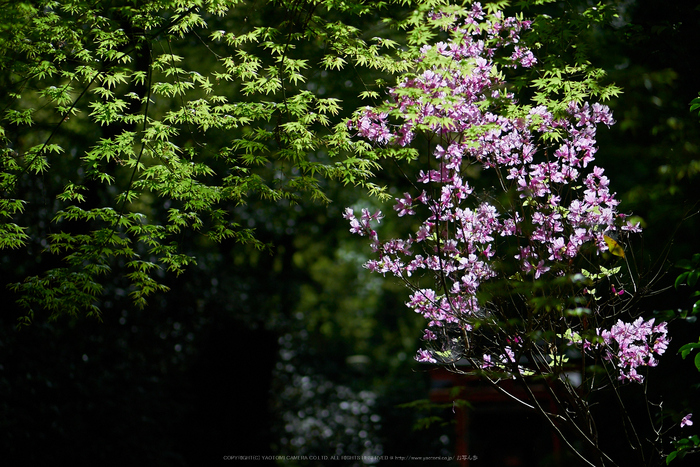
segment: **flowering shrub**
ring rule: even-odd
[[[609,109],[603,105],[571,102],[559,116],[544,107],[519,107],[512,93],[508,91],[497,62],[504,68],[530,67],[537,62],[532,52],[520,44],[520,35],[531,23],[498,15],[487,18],[477,3],[462,23],[451,26],[452,40],[421,48],[417,62],[419,71],[390,90],[391,100],[378,108],[365,108],[348,126],[362,136],[380,145],[407,146],[422,132],[436,139],[429,170],[421,170],[414,185],[418,190],[396,199],[394,209],[398,215],[419,217],[422,221],[414,236],[381,242],[371,224],[383,215],[364,210],[359,221],[349,208],[345,213],[353,233],[369,236],[377,257],[366,264],[367,269],[403,278],[413,291],[407,306],[429,320],[423,339],[435,342],[448,326],[465,340],[478,322],[480,326],[492,324],[490,333],[500,326],[498,311],[477,297],[483,284],[489,281],[527,282],[555,278],[570,278],[566,294],[575,293],[575,283],[583,280],[581,264],[619,244],[612,238],[640,230],[617,211],[618,204],[602,168],[594,166],[596,124],[613,125]],[[504,195],[496,198],[476,192],[464,172],[475,163],[493,172]],[[514,346],[496,346],[479,355],[469,355],[479,368],[492,368],[493,361],[514,362]],[[409,280],[419,271],[429,271],[439,276],[434,288],[420,287]],[[418,361],[437,363],[435,351],[419,350]],[[619,347],[620,357],[629,362],[630,347]],[[654,360],[641,357],[633,361],[648,364]],[[516,269],[507,267],[510,260],[518,264]],[[517,339],[515,334],[503,338]]]
[[[622,240],[641,229],[622,212],[602,167],[595,166],[597,124],[612,125],[614,121],[608,108],[598,103],[571,101],[557,108],[521,105],[510,90],[505,76],[536,65],[537,59],[520,38],[532,23],[497,13],[488,16],[477,3],[462,18],[434,12],[431,17],[445,26],[450,39],[421,47],[415,58],[415,71],[389,90],[390,98],[380,106],[362,108],[348,124],[348,128],[386,151],[429,144],[430,157],[417,174],[410,190],[395,199],[396,216],[417,219],[415,231],[406,237],[381,241],[376,226],[384,215],[364,209],[358,218],[350,207],[344,212],[353,233],[368,237],[375,257],[364,265],[373,272],[400,278],[411,291],[407,306],[426,318],[425,347],[417,352],[417,361],[449,366],[452,371],[475,373],[496,384],[503,377],[522,379],[534,375],[565,392],[582,407],[588,407],[579,392],[565,376],[571,372],[570,358],[583,358],[607,370],[611,382],[643,382],[642,367],[653,367],[668,346],[667,325],[633,316],[630,323],[620,318],[621,312],[631,313],[630,301],[642,294],[633,278],[627,285],[614,263],[625,257]],[[589,414],[565,417],[598,452],[594,425],[588,423]],[[595,379],[584,364],[578,367],[584,385],[593,390]],[[478,187],[480,181],[491,175],[492,186]],[[475,167],[480,169],[481,177],[473,177]]]

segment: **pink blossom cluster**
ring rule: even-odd
[[[667,349],[669,342],[667,335],[667,322],[662,322],[654,327],[654,319],[644,321],[641,317],[630,323],[626,323],[620,320],[609,330],[598,331],[606,348],[604,356],[606,360],[614,362],[620,373],[619,379],[637,382],[642,382],[644,377],[637,372],[638,367],[654,367],[659,363],[655,357],[663,354]]]
[[[478,22],[485,19],[480,3],[475,3],[463,25],[453,27],[453,31],[460,34],[460,41],[440,42],[434,46],[426,45],[421,48],[422,55],[417,62],[424,62],[431,54],[448,59],[447,64],[426,69],[419,75],[405,80],[389,91],[395,101],[389,110],[377,110],[367,106],[355,122],[349,122],[349,128],[357,128],[358,134],[377,143],[384,144],[390,143],[405,146],[413,140],[417,126],[426,126],[437,133],[462,132],[489,122],[497,124],[501,123],[496,115],[482,112],[479,103],[491,98],[497,98],[499,93],[495,88],[502,82],[494,74],[493,58],[498,50],[519,43],[519,32],[530,27],[530,21],[521,21],[511,17],[503,19],[499,13],[481,26]],[[509,67],[529,67],[537,62],[531,50],[516,45],[509,59]],[[404,124],[392,129],[387,121],[389,114],[396,111],[402,114]]]
[[[612,125],[614,121],[606,105],[572,102],[561,115],[556,116],[542,105],[518,113],[507,111],[517,103],[498,73],[497,62],[509,67],[530,67],[537,61],[531,51],[520,45],[520,35],[531,23],[495,14],[486,18],[479,4],[475,4],[463,22],[452,27],[456,39],[421,48],[420,72],[390,89],[391,100],[378,108],[365,108],[347,125],[359,135],[379,145],[407,146],[419,132],[437,139],[429,169],[418,172],[416,191],[397,198],[394,209],[399,216],[417,216],[422,222],[413,236],[381,242],[369,222],[381,219],[381,213],[371,214],[364,209],[360,221],[349,208],[343,216],[351,222],[351,232],[369,236],[377,257],[364,265],[373,272],[392,274],[406,281],[419,271],[429,272],[439,279],[435,288],[413,287],[407,306],[428,319],[427,341],[436,339],[432,329],[453,323],[470,332],[475,321],[487,313],[476,298],[480,285],[500,274],[495,260],[506,261],[504,243],[510,237],[516,253],[508,253],[519,266],[521,277],[537,280],[545,275],[557,276],[579,272],[571,269],[572,260],[583,253],[596,255],[609,249],[603,237],[626,231],[640,231],[617,212],[618,202],[602,169],[592,165],[596,151],[596,124]],[[475,163],[495,172],[503,191],[515,193],[508,204],[499,204],[476,192],[464,175],[466,167]],[[429,350],[420,350],[416,360],[435,363]],[[493,361],[512,361],[509,355],[493,355]],[[491,355],[484,355],[481,367],[488,367]]]

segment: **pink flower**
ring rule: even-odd
[[[544,265],[544,260],[540,260],[536,267],[535,268],[535,279],[538,279],[541,275],[550,270],[550,267]]]
[[[423,340],[436,340],[437,338],[437,336],[431,331],[427,329],[425,330],[424,331]]]
[[[692,413],[690,413],[683,417],[683,418],[680,423],[680,427],[682,428],[686,426],[692,426],[693,424],[692,420],[691,422]]]
[[[417,353],[416,357],[415,358],[418,362],[425,363],[436,363],[438,362],[434,359],[429,351],[420,349]]]
[[[414,215],[415,213],[412,208],[412,203],[413,201],[409,193],[404,193],[404,198],[396,198],[397,204],[393,207],[396,212],[397,210],[399,218],[405,215]]]

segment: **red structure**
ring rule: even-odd
[[[475,377],[461,375],[450,372],[442,367],[431,371],[431,401],[438,403],[449,403],[458,400],[465,400],[468,406],[453,404],[456,421],[456,430],[455,455],[460,466],[485,467],[489,466],[500,467],[559,465],[560,444],[558,439],[552,432],[547,422],[533,410],[523,406],[487,383]],[[543,407],[552,412],[556,411],[554,403],[544,384],[532,383],[529,388]],[[503,388],[518,398],[527,401],[528,397],[526,390],[514,381],[508,380],[500,383]]]

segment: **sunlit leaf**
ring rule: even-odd
[[[624,258],[625,254],[623,249],[621,245],[614,239],[604,234],[604,240],[609,249],[610,253],[616,256]]]

